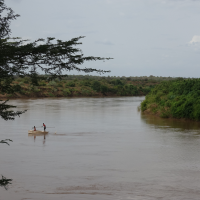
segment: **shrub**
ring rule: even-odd
[[[18,83],[19,86],[20,84],[20,86],[25,84],[21,81],[21,82]]]
[[[26,94],[26,90],[22,89],[20,90],[20,94]]]
[[[30,78],[26,77],[23,79],[23,81],[26,85],[27,84],[31,82]]]
[[[81,93],[86,96],[91,96],[92,94],[92,92],[90,90],[86,89],[82,89]]]
[[[19,92],[23,89],[22,88],[21,86],[17,84],[17,85],[14,86],[14,90],[15,92]]]
[[[66,86],[71,87],[75,87],[75,85],[74,81],[71,81],[67,83]]]
[[[50,98],[51,97],[55,97],[55,95],[51,93],[49,93]]]
[[[63,87],[63,83],[62,82],[58,82],[57,85],[59,87]]]
[[[117,94],[117,90],[116,86],[114,87],[108,88],[108,92],[110,92],[114,94]]]
[[[66,89],[63,89],[63,92],[64,96],[68,96],[72,94],[71,93],[69,89],[68,88],[64,88]]]
[[[55,86],[53,87],[57,86],[57,83],[54,81],[50,81],[48,84],[48,86]]]
[[[108,87],[106,85],[102,85],[100,86],[100,90],[105,96],[105,93],[109,92],[108,91]]]
[[[34,86],[32,90],[34,91],[32,92],[39,92],[41,90],[36,86]]]
[[[39,82],[39,86],[46,86],[46,82],[43,80]]]
[[[101,83],[100,82],[95,80],[95,81],[92,82],[92,89],[98,92],[100,92],[101,87]]]
[[[138,94],[138,90],[137,87],[131,84],[127,84],[125,85],[124,86],[124,93],[123,91],[124,95],[137,95]]]
[[[91,86],[91,81],[88,79],[82,81],[81,80],[80,85],[85,86]]]
[[[171,116],[175,118],[183,118],[196,120],[200,120],[200,79],[177,79],[179,80],[163,82],[152,89],[150,93],[146,96],[145,101],[144,100],[141,104],[141,108],[143,112],[144,111],[150,108],[153,104],[158,104],[157,111],[161,112],[160,116],[163,117],[167,117]]]
[[[114,79],[110,82],[114,85],[124,85],[123,81],[119,79]]]

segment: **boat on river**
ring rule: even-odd
[[[42,131],[38,130],[34,131],[35,130],[30,130],[29,129],[28,134],[48,134],[48,132],[46,131]]]

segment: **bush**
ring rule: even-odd
[[[23,82],[19,82],[18,85],[20,85],[20,86],[25,84]]]
[[[123,81],[122,81],[119,79],[115,79],[110,82],[114,85],[124,85]]]
[[[71,93],[69,89],[68,88],[64,88],[66,89],[63,89],[63,92],[64,96],[68,96],[72,94]]]
[[[30,78],[26,77],[23,79],[23,81],[26,85],[27,84],[31,82]]]
[[[137,95],[139,93],[137,87],[132,84],[127,84],[125,85],[124,86],[124,95]]]
[[[63,88],[68,88],[71,94],[76,95],[81,95],[83,90],[85,91],[90,91],[91,94],[103,93],[105,96],[108,91],[110,95],[129,96],[141,94],[146,94],[150,92],[153,86],[145,81],[144,82],[145,78],[133,77],[101,77],[97,76],[69,75],[61,80],[57,79],[53,80],[48,83],[44,80],[39,81],[37,86],[46,86],[42,89],[50,92],[54,93],[58,90],[63,91]],[[32,83],[30,77],[24,78],[16,78],[12,85],[15,85],[19,81],[18,85],[25,88],[26,91],[31,90],[29,91],[34,91]],[[179,91],[175,90],[173,94],[172,92],[170,99],[176,97],[177,93],[184,91]],[[29,81],[30,84],[28,88],[24,83],[24,81]],[[187,89],[184,94],[188,94],[192,92],[188,89]],[[200,88],[199,93],[195,92],[197,98],[200,93]],[[164,93],[166,93],[167,89],[162,88]],[[160,101],[159,96],[157,96],[157,101]],[[158,84],[158,79],[156,79],[156,80]],[[66,95],[69,95],[67,91]],[[16,88],[17,92],[19,89]],[[188,88],[191,86],[189,84]],[[182,81],[185,79],[181,79]],[[134,81],[134,85],[132,84]],[[83,93],[89,93],[85,92]]]
[[[90,90],[86,89],[82,89],[81,93],[85,96],[91,96],[92,94],[92,92]]]
[[[46,86],[46,82],[43,80],[39,82],[39,86]]]
[[[56,87],[57,85],[58,84],[54,81],[50,81],[48,84],[48,86],[52,86]]]
[[[50,98],[51,97],[55,97],[55,95],[51,93],[49,93]]]
[[[40,89],[36,86],[33,87],[33,92],[40,92]]]
[[[67,87],[75,87],[75,83],[72,81],[71,81],[67,83],[66,86]]]
[[[91,84],[91,81],[87,79],[80,82],[81,87],[82,86],[89,86],[90,88]]]
[[[101,83],[98,81],[93,81],[92,85],[92,89],[98,92],[100,92],[101,87]]]
[[[100,90],[105,96],[105,93],[109,92],[108,91],[108,87],[106,85],[102,85],[100,86]]]
[[[17,85],[14,86],[14,90],[15,92],[19,92],[23,89],[22,88],[21,86],[17,84]]]
[[[63,83],[62,82],[58,82],[57,85],[59,87],[63,87]]]
[[[150,108],[152,104],[157,104],[156,112],[159,112],[161,117],[168,117],[170,116],[176,118],[182,118],[196,120],[200,120],[200,79],[177,79],[179,80],[163,82],[155,87],[146,97],[144,101],[141,104],[141,110],[144,111]]]

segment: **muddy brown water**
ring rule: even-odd
[[[11,103],[18,106],[18,109],[29,109],[25,114],[13,121],[6,121],[0,120],[0,139],[13,139],[9,146],[0,144],[0,174],[13,179],[13,183],[7,191],[0,187],[0,200],[20,200],[24,199],[43,200],[67,199],[72,200],[160,200],[190,200],[200,200],[200,123],[160,118],[148,115],[143,115],[136,109],[144,97],[120,97],[118,98],[59,98],[12,100]],[[28,136],[28,130],[35,125],[40,128],[43,122],[47,124],[48,136]]]

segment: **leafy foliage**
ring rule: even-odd
[[[138,82],[125,80],[117,81],[121,79],[113,79],[111,80],[104,77],[96,79],[95,77],[88,78],[87,76],[79,78],[73,79],[72,75],[69,80],[68,77],[64,78],[60,81],[54,80],[49,82],[49,83],[44,80],[38,82],[39,86],[33,86],[32,83],[25,78],[16,78],[12,83],[13,87],[16,86],[16,90],[12,97],[19,97],[22,95],[26,97],[48,97],[77,96],[84,96],[103,96],[101,95],[108,96],[129,96],[144,95],[148,94],[155,84],[158,84],[159,82],[155,83],[151,83],[143,81]],[[64,89],[68,90],[64,92]]]
[[[97,90],[95,91],[99,92],[101,87],[101,83],[99,81],[95,80],[96,81],[93,81],[92,85],[92,89]]]
[[[2,175],[2,179],[0,181],[0,186],[4,187],[7,191],[8,187],[8,185],[11,184],[13,183],[11,183],[12,179],[8,179],[3,176]]]
[[[142,111],[148,111],[152,113],[158,113],[162,117],[167,117],[182,118],[194,120],[200,120],[200,79],[178,79],[180,80],[173,81],[163,82],[155,87],[146,97],[146,99],[141,103],[141,107]]]
[[[75,87],[75,83],[72,81],[68,81],[70,82],[67,82],[66,86],[73,87]]]
[[[15,106],[5,104],[9,101],[8,100],[4,101],[4,102],[0,104],[0,114],[1,118],[3,118],[5,120],[14,120],[16,116],[19,116],[27,110],[23,111],[17,111],[15,112],[8,109],[13,108],[17,107]],[[1,99],[0,101],[2,101]]]

